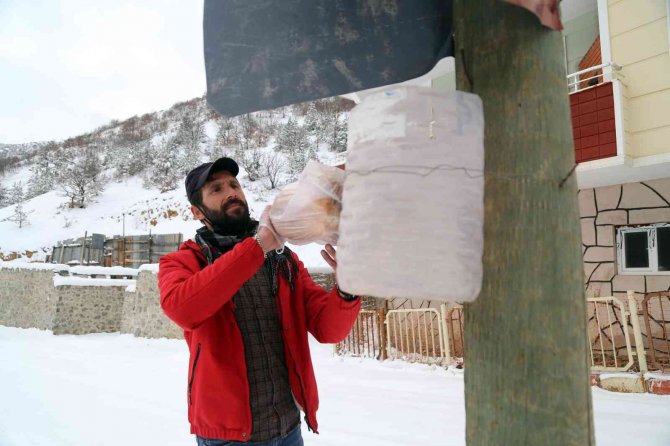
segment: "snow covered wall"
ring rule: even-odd
[[[69,276],[70,272],[85,275],[119,272],[113,268],[89,267],[69,267],[65,265],[11,262],[0,262],[0,326],[52,330],[54,334],[80,334],[110,332],[120,332],[146,338],[166,338],[179,339],[183,337],[183,331],[164,315],[160,306],[157,278],[158,265],[154,264],[141,266],[136,280],[80,277]],[[331,270],[316,268],[309,272],[316,282],[328,289],[334,287],[334,276]]]
[[[125,294],[120,329],[121,333],[128,333],[138,337],[151,338],[164,338],[179,339],[183,338],[183,331],[165,316],[160,306],[159,292],[156,272],[144,267],[153,265],[144,265],[137,276],[137,282],[134,290],[129,288]]]
[[[162,338],[179,339],[183,338],[183,331],[165,316],[160,306],[159,292],[157,280],[157,265],[143,265],[140,269],[135,289],[126,291],[123,307],[120,329],[121,333],[133,334],[134,336],[148,338]],[[331,270],[317,268],[310,270],[311,277],[319,284],[328,290],[334,286],[334,276]]]
[[[23,328],[51,329],[58,299],[57,290],[53,285],[54,272],[50,270],[33,270],[0,268],[0,325]]]
[[[64,265],[26,264],[19,265],[9,264],[0,265],[0,325],[25,328],[36,328],[52,330],[54,334],[80,334],[104,332],[118,332],[120,328],[125,289],[128,285],[129,280],[97,279],[89,279],[78,277],[61,276],[53,273],[59,271],[68,272],[68,267]]]

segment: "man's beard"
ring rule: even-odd
[[[201,210],[212,227],[213,231],[221,235],[242,235],[248,228],[251,220],[248,206],[246,202],[238,199],[232,199],[227,202],[219,209],[211,209],[203,205]],[[240,206],[232,215],[227,213],[227,210],[235,204]]]

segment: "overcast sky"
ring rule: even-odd
[[[113,119],[125,119],[134,115],[167,108],[176,102],[202,95],[206,90],[202,41],[202,0],[118,0],[114,1],[82,0],[0,0],[0,144],[62,139],[89,131]]]

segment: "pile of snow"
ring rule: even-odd
[[[62,264],[50,264],[35,262],[31,263],[21,259],[17,260],[11,261],[4,261],[0,260],[0,269],[17,270],[47,271],[62,272],[69,272],[71,266]]]
[[[139,272],[143,271],[147,271],[153,273],[153,274],[157,274],[159,270],[159,264],[145,264],[140,266],[138,270]]]
[[[655,372],[647,372],[644,374],[644,378],[648,380],[652,380],[650,379],[661,381],[670,381],[670,374],[666,374]]]
[[[118,266],[109,267],[97,266],[76,266],[70,267],[70,273],[78,275],[93,275],[116,276],[132,276],[134,277],[138,275],[139,271],[138,269]]]
[[[67,286],[75,286],[86,287],[97,286],[95,287],[103,286],[107,287],[114,286],[120,286],[127,287],[135,284],[137,282],[133,279],[120,279],[98,278],[92,278],[68,276],[61,276],[55,275],[53,278],[54,287]]]

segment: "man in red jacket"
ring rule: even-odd
[[[194,241],[186,241],[178,251],[162,257],[158,274],[161,305],[166,315],[183,328],[190,353],[187,395],[188,417],[199,446],[247,444],[286,446],[303,445],[300,427],[300,409],[304,412],[308,429],[317,432],[316,413],[319,401],[308,341],[308,331],[321,343],[337,343],[349,333],[360,308],[360,298],[335,289],[329,293],[314,282],[295,253],[284,247],[269,218],[269,207],[264,210],[259,223],[251,219],[244,193],[236,177],[239,172],[238,164],[230,158],[221,158],[212,163],[205,163],[192,170],[186,178],[186,190],[194,217],[205,224],[196,233]],[[321,254],[330,266],[336,268],[336,255],[332,246],[327,245]]]

